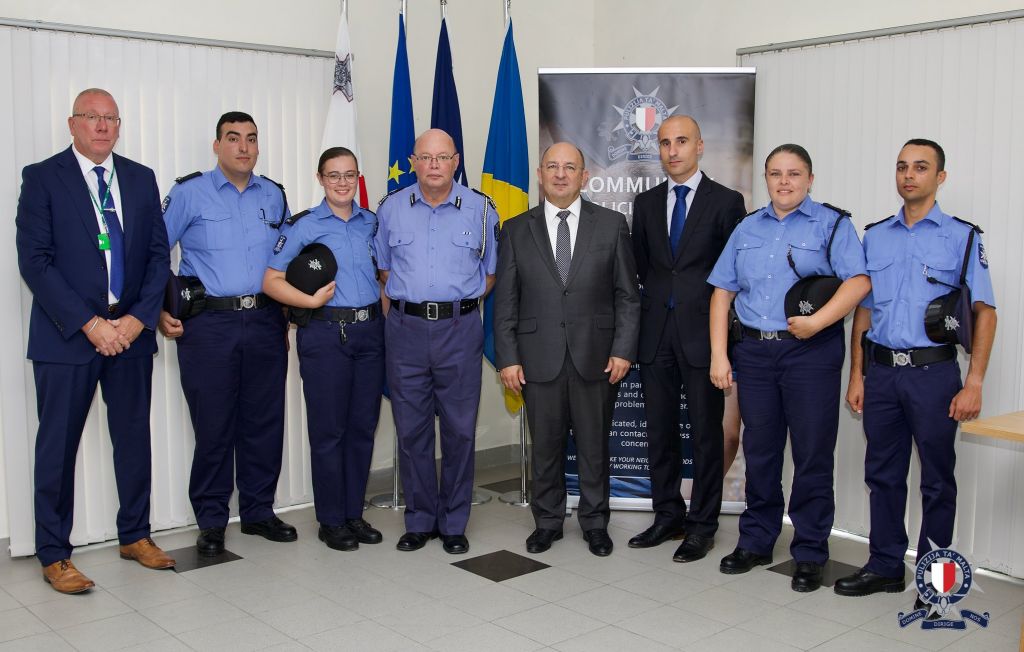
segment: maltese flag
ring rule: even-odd
[[[935,562],[931,564],[931,583],[938,593],[943,594],[949,593],[956,581],[956,564],[952,562],[947,561],[943,562]]]
[[[343,12],[340,18],[338,30],[332,95],[323,134],[321,152],[331,147],[343,146],[352,151],[361,165],[362,161],[357,135],[357,115],[354,97],[352,55],[347,18]],[[365,209],[368,201],[364,175],[360,173],[359,181],[358,204]]]

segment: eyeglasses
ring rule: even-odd
[[[555,173],[561,169],[565,171],[566,174],[574,174],[578,171],[578,167],[574,164],[566,164],[562,165],[557,163],[549,163],[544,166],[544,169],[548,172]]]
[[[337,185],[343,181],[349,184],[355,183],[358,179],[360,173],[353,171],[345,172],[345,173],[331,172],[327,174],[322,174],[321,178],[326,180],[330,185]]]
[[[455,158],[456,154],[440,154],[436,155],[423,154],[419,155],[413,154],[410,159],[418,162],[428,164],[435,161],[441,164],[450,162]]]
[[[106,125],[112,127],[117,126],[121,123],[121,119],[119,116],[111,115],[101,115],[94,113],[74,113],[71,117],[77,117],[84,118],[86,122],[93,126],[94,126],[101,120],[105,121]]]

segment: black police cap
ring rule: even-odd
[[[790,289],[785,296],[784,305],[785,315],[789,317],[806,316],[814,314],[832,298],[843,281],[836,276],[822,275],[814,275],[800,278]]]
[[[974,316],[970,287],[964,285],[934,299],[927,306],[924,319],[925,331],[929,339],[938,344],[960,344],[968,354],[972,351]]]
[[[206,298],[206,289],[198,277],[194,276],[179,276],[171,273],[165,287],[163,309],[176,319],[184,320],[199,314],[205,308]]]
[[[294,258],[288,266],[286,272],[286,280],[294,287],[307,294],[313,295],[319,289],[334,280],[338,270],[337,261],[330,248],[321,243],[313,243],[303,248],[299,255]]]

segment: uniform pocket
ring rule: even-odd
[[[895,258],[869,258],[865,264],[871,281],[871,296],[875,304],[881,304],[891,301],[895,297],[898,285],[898,271],[894,263]]]
[[[230,212],[225,211],[208,211],[201,215],[201,223],[207,248],[211,250],[217,250],[229,248],[235,238],[233,231]]]
[[[480,234],[475,230],[466,229],[452,234],[451,239],[452,248],[448,257],[448,270],[465,277],[476,273],[479,268],[479,260]]]
[[[410,231],[392,231],[388,233],[388,245],[391,250],[391,265],[393,269],[407,272],[411,270],[410,256],[410,252],[408,248],[414,241],[414,232]]]

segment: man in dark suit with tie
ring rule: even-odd
[[[494,334],[497,364],[504,387],[523,394],[533,443],[531,459],[533,470],[531,505],[537,528],[526,541],[529,553],[541,553],[562,536],[566,499],[564,467],[568,434],[571,426],[576,441],[580,491],[578,518],[591,552],[601,557],[612,553],[613,543],[606,530],[609,518],[609,473],[608,440],[618,385],[635,358],[639,316],[639,299],[634,258],[625,216],[583,200],[579,194],[588,177],[582,153],[571,143],[556,143],[545,151],[537,173],[546,201],[505,223],[500,233],[494,309]]]
[[[698,169],[703,147],[699,126],[693,118],[679,115],[665,119],[658,131],[660,158],[669,180],[635,197],[632,236],[642,294],[639,357],[647,417],[648,451],[654,519],[652,526],[629,541],[630,547],[646,549],[686,533],[672,559],[681,563],[702,559],[713,546],[721,505],[723,477],[723,393],[710,383],[709,307],[712,287],[705,282],[734,228],[745,213],[742,195],[713,181]],[[680,492],[682,464],[680,429],[680,387],[685,386],[692,432],[694,479],[689,513]]]
[[[95,585],[70,562],[76,452],[97,384],[101,386],[112,444],[119,503],[117,522],[121,558],[135,560],[148,568],[170,568],[175,562],[150,539],[149,511],[151,467],[149,422],[153,357],[157,350],[154,334],[169,267],[168,241],[161,217],[159,193],[153,170],[111,152],[118,138],[121,119],[114,99],[107,91],[89,88],[77,96],[68,123],[74,144],[47,160],[25,167],[16,220],[19,269],[33,296],[27,356],[33,361],[39,422],[35,450],[35,488],[36,554],[42,565],[44,578],[57,592],[79,593]]]

